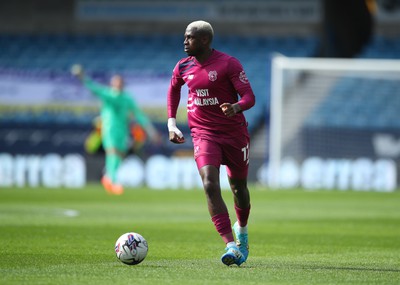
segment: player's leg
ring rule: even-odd
[[[230,220],[227,208],[222,196],[219,179],[219,169],[212,165],[205,165],[199,170],[202,181],[206,197],[208,208],[209,213],[218,233],[219,233],[225,243],[228,243],[234,241]]]
[[[106,174],[103,178],[101,182],[109,180],[111,182],[111,186],[107,188],[105,184],[103,184],[109,193],[119,195],[123,193],[123,189],[122,185],[118,184],[117,177],[118,170],[121,164],[126,152],[127,148],[127,138],[124,134],[108,132],[102,134],[103,146],[105,150],[106,154],[106,162],[105,160],[106,168]]]
[[[234,241],[233,233],[231,227],[231,223],[226,205],[222,197],[219,179],[219,169],[212,165],[205,165],[199,170],[207,200],[208,209],[212,220],[217,231],[220,235],[226,245],[226,253],[222,254],[221,260],[224,264],[229,265],[235,264],[239,265],[244,262],[244,258],[242,254]]]
[[[248,256],[248,235],[247,224],[250,212],[250,194],[247,185],[247,180],[249,161],[249,136],[242,136],[225,142],[224,149],[223,161],[227,166],[228,177],[231,190],[233,194],[235,211],[237,219],[233,227],[236,237],[236,241],[239,248],[246,260]]]
[[[247,224],[250,212],[250,196],[248,188],[246,179],[241,179],[229,178],[230,185],[234,198],[234,204],[237,220],[234,225],[233,228],[236,238],[236,242],[246,261],[248,256],[249,251],[248,240],[248,229]]]
[[[247,179],[239,179],[228,177],[232,193],[233,193],[235,210],[239,226],[243,227],[247,226],[250,210],[250,194],[247,185]]]
[[[106,152],[106,159],[105,163],[106,173],[105,177],[102,178],[102,183],[106,190],[110,193],[119,195],[123,193],[123,189],[122,186],[117,183],[117,174],[123,158],[123,154],[120,152],[115,148],[110,147],[105,150]]]
[[[194,155],[202,181],[206,197],[209,213],[216,229],[225,243],[227,252],[220,258],[222,262],[227,265],[236,264],[241,265],[243,257],[235,243],[231,227],[231,223],[226,205],[223,199],[220,186],[220,176],[219,169],[221,161],[221,148],[213,141],[197,138],[193,138],[194,149],[195,151]]]
[[[106,149],[106,173],[114,185],[117,181],[117,173],[122,161],[122,155],[114,148],[110,148]]]

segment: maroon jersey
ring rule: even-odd
[[[187,57],[179,61],[174,69],[168,93],[168,118],[175,118],[181,95],[181,87],[186,83],[189,90],[187,106],[188,118],[188,123],[193,136],[200,135],[225,136],[229,137],[243,134],[244,131],[247,135],[247,123],[242,112],[239,113],[232,117],[226,117],[219,106],[224,103],[234,103],[238,102],[243,112],[252,107],[255,102],[255,97],[242,66],[240,62],[235,58],[219,51],[213,50],[212,54],[205,62],[201,64],[192,56]]]

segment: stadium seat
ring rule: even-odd
[[[0,57],[0,68],[21,69],[33,72],[40,71],[67,73],[72,62],[79,62],[85,65],[88,72],[147,72],[154,72],[164,75],[170,75],[172,67],[176,64],[177,60],[185,56],[182,47],[183,39],[182,35],[127,35],[123,34],[105,35],[100,34],[96,35],[47,34],[31,35],[6,35],[0,35],[2,50]],[[288,56],[310,56],[315,53],[317,45],[316,39],[312,37],[284,36],[280,37],[264,36],[220,36],[215,38],[214,44],[215,48],[228,53],[236,57],[242,62],[250,80],[257,98],[257,106],[248,112],[247,116],[251,126],[264,119],[269,107],[270,69],[271,54],[278,52]],[[64,116],[60,120],[64,121]]]

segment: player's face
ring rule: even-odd
[[[196,56],[200,54],[204,51],[205,48],[203,43],[202,38],[199,34],[200,33],[196,33],[196,30],[191,29],[187,29],[185,32],[184,37],[184,43],[183,41],[184,47],[184,51],[190,56]]]
[[[111,80],[110,84],[113,89],[120,91],[123,89],[124,85],[124,83],[122,77],[118,75],[116,75],[112,77]]]

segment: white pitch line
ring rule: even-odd
[[[62,211],[62,214],[67,217],[76,217],[80,215],[79,211],[71,209],[66,209]]]

